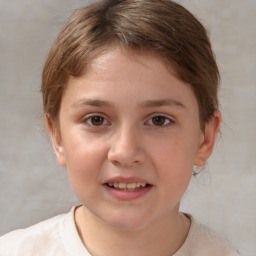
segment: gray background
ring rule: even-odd
[[[87,3],[89,1],[71,0],[0,0],[0,189],[0,235],[17,228],[22,228],[60,213],[68,211],[71,206],[78,203],[70,188],[67,178],[66,170],[58,167],[50,142],[41,120],[41,96],[39,92],[41,71],[48,51],[63,23],[73,10]],[[193,214],[202,222],[212,227],[230,240],[245,255],[251,256],[256,255],[256,146],[256,120],[255,116],[256,104],[255,100],[256,92],[255,78],[256,68],[256,1],[252,0],[184,0],[180,2],[186,6],[201,19],[209,31],[222,75],[222,80],[220,98],[224,122],[222,126],[222,134],[217,143],[215,150],[204,173],[192,181],[182,203],[182,210]]]

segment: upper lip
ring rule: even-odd
[[[148,181],[142,178],[138,177],[132,177],[116,176],[118,177],[113,177],[105,181],[103,184],[112,183],[116,183],[114,182],[121,183],[127,183],[125,184],[134,183],[145,183],[151,185]]]

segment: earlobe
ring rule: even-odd
[[[197,154],[194,165],[199,166],[203,166],[205,165],[213,150],[217,134],[218,134],[219,129],[221,122],[221,115],[220,111],[216,110],[212,118],[209,122],[205,124],[204,134],[202,134],[203,137],[201,142],[200,142]]]
[[[45,117],[49,133],[50,133],[53,147],[58,163],[62,166],[66,166],[66,163],[64,154],[64,150],[62,146],[61,140],[60,133],[56,131],[56,127],[55,129],[54,126],[52,122],[48,116]]]

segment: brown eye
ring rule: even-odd
[[[93,116],[88,119],[89,124],[95,126],[99,126],[104,124],[104,120],[105,120],[103,117],[99,116]]]
[[[152,118],[152,123],[157,126],[161,126],[165,124],[166,118],[167,117],[161,116],[157,116]]]
[[[152,126],[163,127],[163,128],[166,127],[172,123],[174,122],[169,118],[165,116],[161,115],[160,115],[152,117],[150,120],[148,120],[147,124]]]

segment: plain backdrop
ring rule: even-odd
[[[50,141],[41,120],[42,109],[41,96],[39,91],[41,71],[48,51],[60,28],[75,9],[88,3],[88,1],[74,0],[0,0],[0,235],[15,229],[25,227],[60,213],[68,212],[72,205],[80,203],[73,194],[68,182],[66,170],[57,165]],[[256,0],[250,0],[179,0],[196,15],[208,29],[222,77],[220,96],[221,106],[224,122],[221,128],[222,134],[218,141],[213,155],[209,161],[205,171],[196,179],[192,179],[191,184],[183,199],[181,209],[194,215],[197,219],[213,228],[226,237],[246,256],[256,256],[256,116],[256,83]]]

